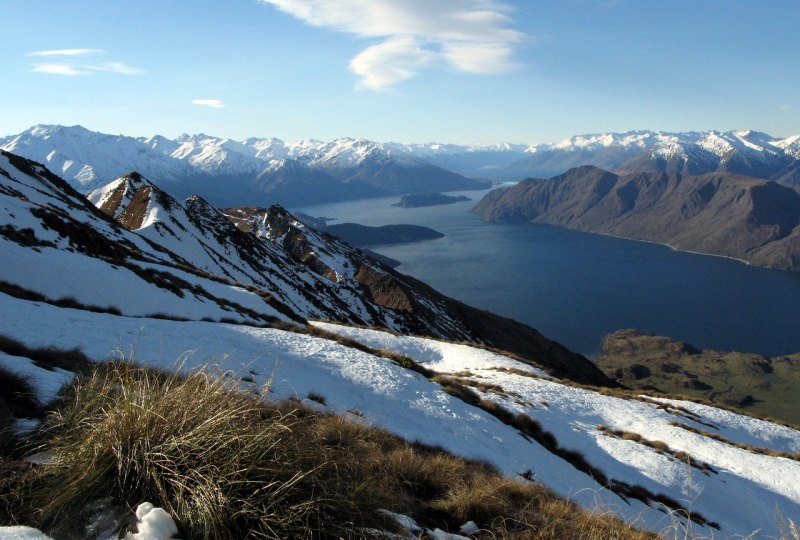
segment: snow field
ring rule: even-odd
[[[482,398],[494,401],[513,412],[528,414],[554,435],[562,448],[578,450],[610,478],[644,486],[656,494],[664,493],[710,520],[722,524],[722,534],[748,534],[761,527],[766,531],[775,526],[773,519],[776,507],[787,515],[796,515],[800,508],[800,461],[753,453],[674,426],[670,422],[677,421],[703,428],[735,441],[795,453],[800,446],[800,433],[793,429],[720,409],[682,401],[666,400],[697,414],[703,422],[718,426],[716,430],[657,407],[657,403],[617,397],[563,384],[556,380],[525,376],[498,371],[497,367],[516,368],[536,374],[528,365],[509,359],[498,364],[497,355],[481,350],[429,340],[324,323],[313,323],[321,328],[376,347],[411,356],[430,369],[449,374],[470,371],[463,378],[501,386],[507,395],[476,390]],[[601,424],[611,428],[637,433],[647,440],[665,442],[671,450],[685,452],[694,459],[710,464],[717,472],[707,475],[681,461],[634,441],[617,439],[600,432],[596,427]],[[539,467],[533,469],[536,479],[560,492],[558,479],[553,485]]]
[[[627,503],[564,461],[488,414],[443,392],[438,385],[387,360],[323,339],[276,330],[214,323],[135,319],[66,309],[0,296],[0,311],[16,314],[4,323],[2,332],[33,346],[52,344],[67,348],[78,347],[95,360],[124,356],[151,367],[188,370],[211,364],[235,377],[252,376],[254,390],[266,385],[274,398],[305,397],[312,392],[325,396],[328,410],[344,413],[356,409],[364,416],[355,418],[387,429],[405,438],[442,446],[462,456],[487,460],[510,476],[531,470],[536,481],[585,506],[611,509],[656,532],[672,525],[672,517],[632,499]],[[775,506],[790,517],[800,511],[800,462],[758,455],[712,441],[668,424],[675,416],[651,403],[608,396],[538,377],[535,369],[487,351],[425,339],[394,336],[384,332],[337,327],[347,337],[360,337],[365,344],[407,354],[429,367],[454,374],[468,369],[476,380],[502,385],[510,397],[481,393],[510,410],[528,413],[554,434],[562,447],[579,450],[610,478],[641,484],[654,492],[666,494],[721,525],[723,535],[750,533],[760,526],[772,531]],[[687,451],[692,457],[710,463],[719,473],[707,476],[689,466],[635,442],[616,439],[600,433],[595,427],[599,424],[640,433],[647,439],[664,441],[673,449]],[[46,396],[66,377],[41,370],[31,377]],[[767,441],[796,440],[798,434],[782,426],[760,426]],[[722,411],[718,414],[742,425],[761,425],[760,421]],[[18,358],[2,356],[0,362],[12,370],[32,368]],[[534,377],[496,371],[496,367],[527,369]],[[316,323],[327,330],[338,330],[336,325]],[[693,524],[693,531],[712,532]]]

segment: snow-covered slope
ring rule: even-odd
[[[18,289],[17,294],[41,295],[52,301],[66,302],[138,316],[157,314],[176,317],[244,320],[263,323],[275,319],[300,319],[274,298],[245,290],[221,278],[202,274],[179,256],[139,235],[129,232],[97,210],[83,197],[45,168],[3,151],[0,155],[0,252],[2,260],[2,280],[7,290]],[[147,219],[154,219],[155,209]]]
[[[379,264],[370,260],[356,249],[333,238],[309,229],[279,207],[264,210],[257,216],[251,216],[253,233],[241,232],[226,216],[199,197],[190,197],[183,205],[139,174],[125,175],[100,189],[88,194],[89,201],[129,229],[176,254],[188,264],[206,272],[267,291],[301,317],[344,321],[408,332],[424,323],[433,334],[468,339],[470,332],[440,308],[410,289],[398,292],[406,302],[403,306],[376,302],[363,292],[367,282],[362,276],[371,272],[390,278]]]
[[[334,325],[320,326],[374,347],[380,347],[412,357],[429,368],[484,386],[480,396],[509,410],[527,414],[553,435],[561,448],[578,451],[610,480],[640,486],[664,501],[673,501],[689,510],[696,520],[705,519],[711,526],[686,521],[656,501],[650,507],[635,497],[622,497],[557,454],[487,412],[447,394],[441,386],[386,359],[324,339],[278,330],[214,323],[138,319],[67,309],[0,295],[0,311],[16,314],[3,325],[3,332],[31,346],[78,347],[95,360],[134,355],[136,362],[153,367],[190,369],[211,363],[234,375],[246,376],[255,389],[267,383],[274,398],[305,397],[311,392],[324,396],[327,409],[388,429],[410,440],[440,445],[460,455],[487,460],[512,477],[526,476],[589,508],[611,511],[654,531],[674,530],[681,538],[684,531],[722,538],[759,532],[763,537],[777,536],[776,507],[787,517],[800,512],[800,461],[753,453],[681,428],[676,423],[702,428],[735,441],[787,452],[800,452],[800,432],[694,403],[626,399],[564,384],[527,365],[488,351],[423,339]],[[23,372],[46,393],[65,376],[37,368],[27,359],[0,354],[0,365]],[[599,424],[636,433],[651,441],[659,441],[711,467],[700,470],[673,456],[635,441],[616,438],[597,428]]]

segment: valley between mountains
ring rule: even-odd
[[[679,359],[681,379],[642,377],[644,344],[621,365],[599,366],[530,327],[449,298],[332,235],[309,226],[283,207],[262,202],[306,203],[309,188],[318,201],[474,188],[488,184],[434,165],[459,162],[464,175],[478,168],[495,180],[522,167],[545,169],[588,158],[617,172],[584,164],[548,181],[526,180],[511,188],[492,191],[475,208],[484,219],[542,222],[663,242],[795,271],[800,263],[800,196],[795,188],[798,138],[779,140],[752,132],[696,134],[639,133],[573,139],[568,145],[532,148],[403,147],[348,140],[326,144],[255,140],[238,143],[205,136],[143,139],[103,136],[84,129],[40,126],[0,142],[0,303],[3,315],[0,344],[0,425],[4,466],[10,471],[0,483],[0,524],[34,525],[54,538],[84,533],[99,539],[119,534],[126,511],[147,500],[168,511],[185,537],[199,534],[192,519],[196,493],[140,476],[118,479],[111,471],[96,484],[40,507],[28,488],[70,461],[47,429],[81,395],[79,387],[101,368],[121,360],[160,373],[219,373],[230,389],[310,415],[333,413],[363,428],[379,428],[421,448],[419,454],[449,454],[486,463],[476,467],[500,473],[517,485],[546,487],[548,505],[566,504],[574,518],[549,537],[639,537],[608,515],[668,538],[779,537],[800,512],[800,431],[788,424],[669,394],[693,374]],[[426,480],[400,481],[402,496],[381,498],[382,508],[358,507],[314,532],[318,537],[348,537],[534,538],[541,526],[510,518],[489,504],[503,496],[473,478],[432,489]],[[34,464],[24,462],[28,433],[41,453]],[[649,154],[658,171],[625,172]],[[268,527],[261,522],[230,516],[232,527]],[[346,492],[348,497],[381,481],[372,476]],[[345,444],[328,434],[321,452]],[[129,448],[146,448],[150,441],[145,434]],[[98,513],[121,521],[98,525]],[[303,482],[289,482],[279,489],[290,493]]]

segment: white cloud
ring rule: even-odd
[[[90,66],[83,66],[88,70],[103,72],[107,72],[133,76],[142,75],[145,73],[143,70],[123,64],[119,62],[108,62]]]
[[[416,70],[435,60],[434,54],[421,48],[413,38],[406,36],[387,40],[377,45],[371,46],[360,53],[350,61],[350,69],[362,78],[358,86],[373,90],[380,90],[414,76]]]
[[[32,72],[53,74],[65,76],[78,76],[91,74],[91,71],[87,71],[68,64],[47,63],[49,64],[35,64],[31,69]]]
[[[510,8],[494,0],[261,0],[314,26],[326,27],[368,38],[383,38],[382,42],[367,48],[350,61],[350,69],[362,78],[359,86],[375,90],[382,89],[414,76],[423,67],[442,65],[473,73],[495,73],[507,71],[517,66],[512,60],[514,48],[527,37],[523,33],[509,28],[511,20],[507,13]]]
[[[224,108],[225,106],[221,100],[215,99],[192,99],[192,103],[196,105],[205,106],[215,108]]]
[[[53,74],[67,76],[74,76],[89,75],[100,72],[112,73],[133,76],[145,74],[143,70],[115,61],[93,62],[86,57],[104,55],[105,51],[98,49],[82,48],[84,49],[66,49],[37,51],[26,54],[26,57],[45,58],[52,61],[32,64],[31,72]]]
[[[26,54],[27,57],[38,57],[61,56],[82,56],[105,52],[100,49],[82,48],[84,49],[64,49],[52,50],[36,51]]]

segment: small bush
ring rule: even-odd
[[[380,351],[388,354],[383,354],[387,357],[392,358],[402,367],[420,374],[427,378],[431,378],[435,376],[435,372],[425,367],[406,355],[397,355],[389,351]]]

